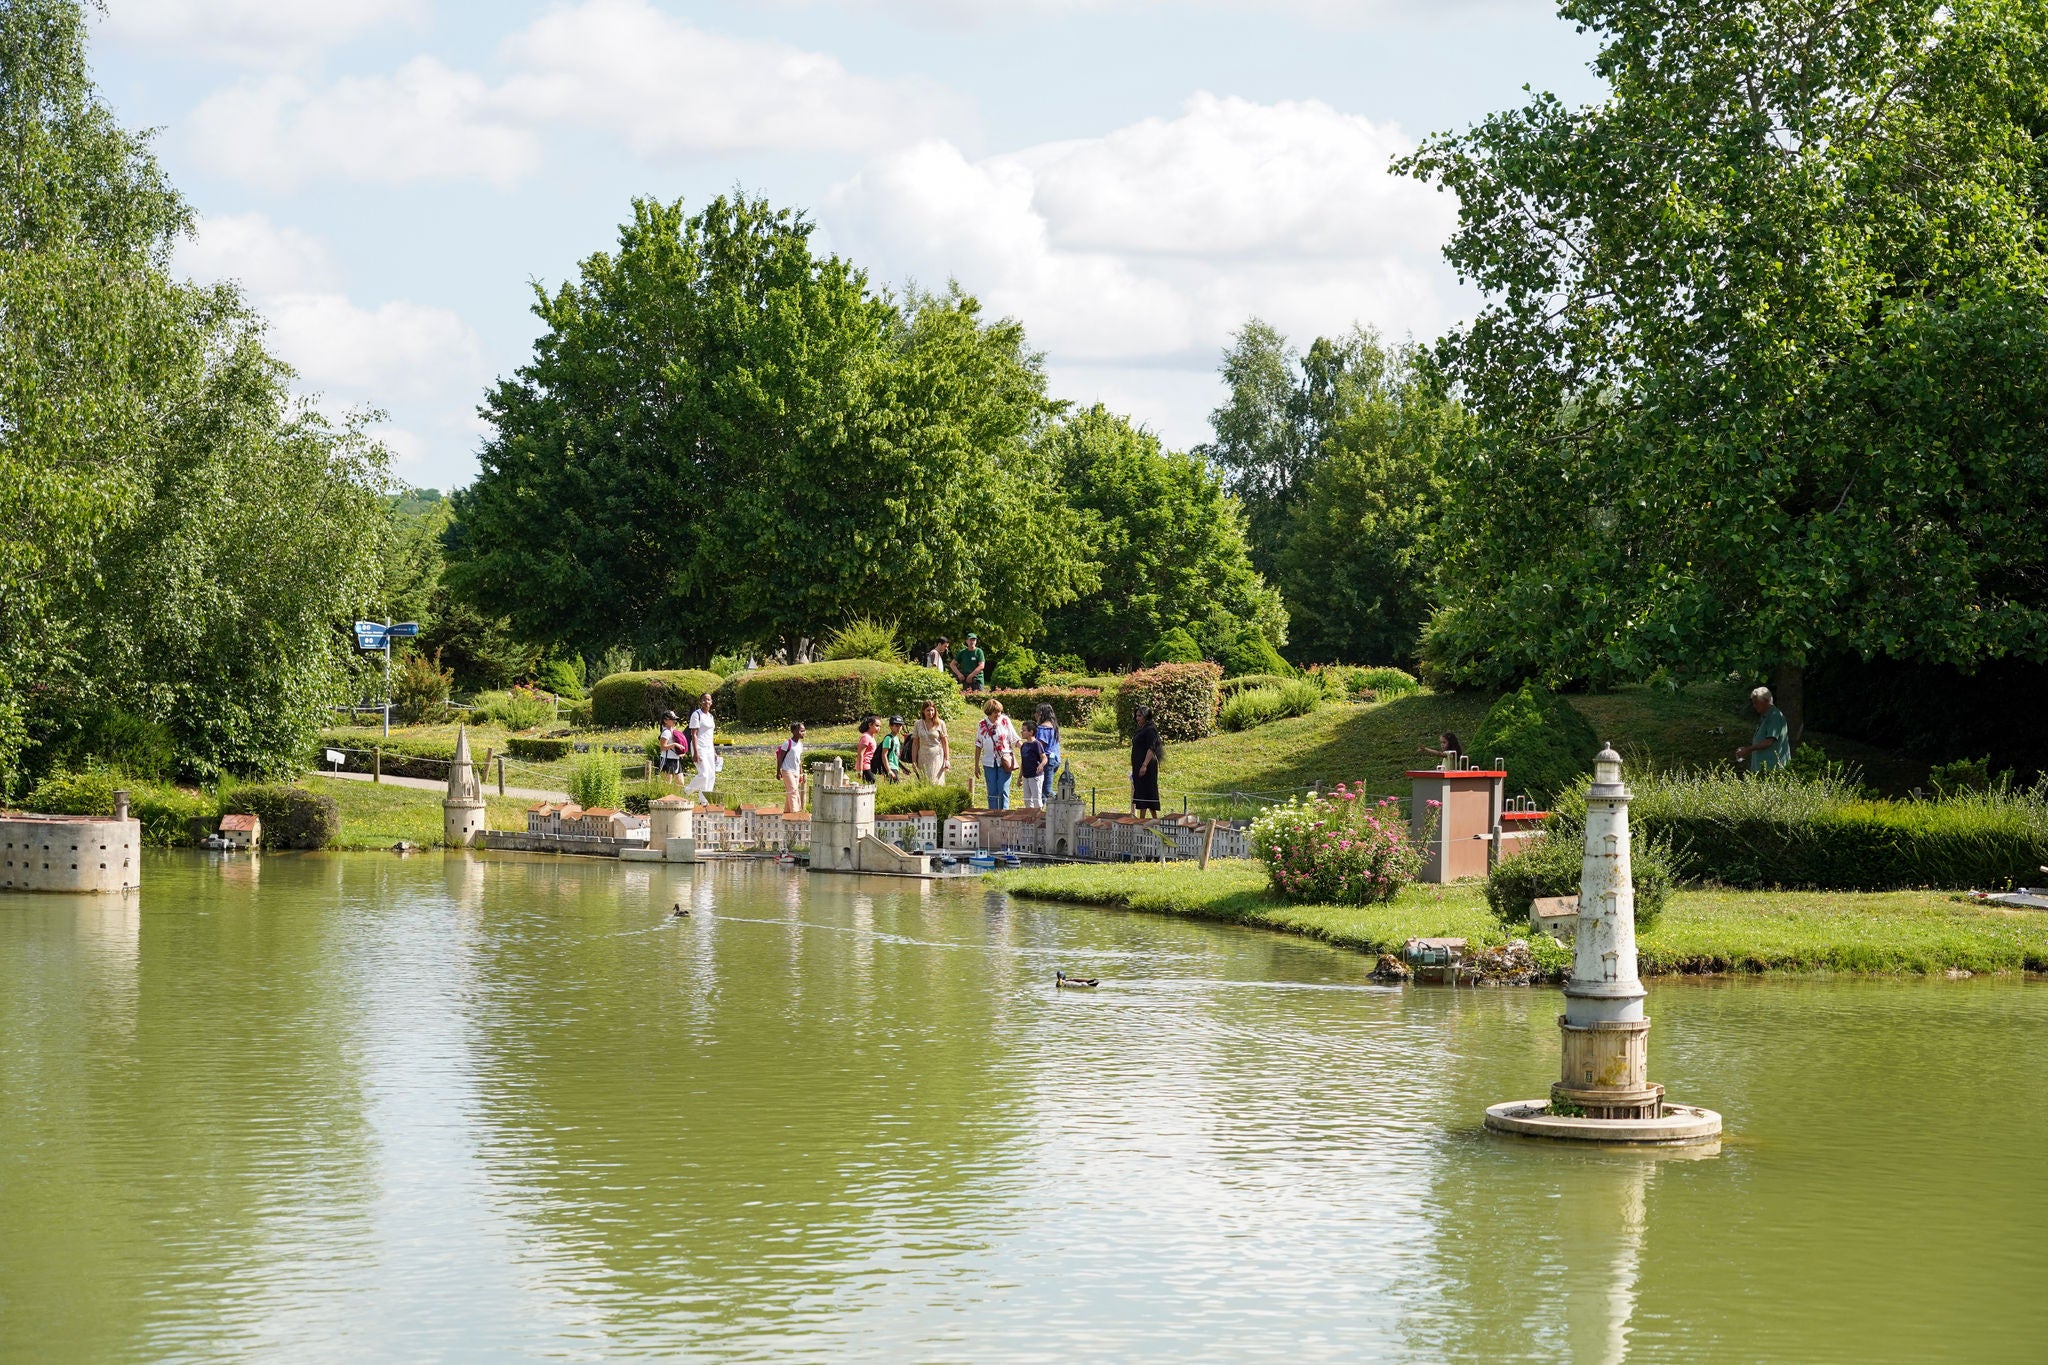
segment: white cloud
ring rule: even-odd
[[[338,273],[323,241],[296,228],[275,226],[264,213],[243,215],[207,215],[198,222],[194,235],[178,243],[175,267],[189,278],[208,283],[236,279],[253,295],[333,288]]]
[[[1402,20],[1463,22],[1488,13],[1548,16],[1555,13],[1554,0],[835,0],[839,5],[889,13],[936,27],[953,29],[1021,19],[1050,18],[1118,10],[1131,11],[1203,10],[1292,14],[1322,25],[1353,27],[1363,23]],[[787,5],[810,4],[815,0],[780,0]]]
[[[285,191],[329,177],[362,182],[400,183],[478,178],[506,188],[539,165],[540,139],[504,117],[505,103],[481,78],[421,56],[388,77],[349,77],[319,87],[298,76],[282,75],[246,80],[213,93],[194,110],[186,133],[196,154],[212,171]]]
[[[368,306],[355,302],[340,287],[339,271],[323,241],[258,214],[205,216],[193,237],[180,244],[174,263],[179,272],[199,281],[238,280],[267,324],[269,349],[299,372],[298,390],[316,395],[330,412],[365,406],[396,411],[405,425],[379,427],[378,434],[414,477],[459,478],[480,427],[474,404],[491,376],[479,335],[456,311],[401,299]]]
[[[577,7],[551,12],[505,42],[502,54],[519,73],[503,89],[522,115],[537,122],[573,124],[614,133],[641,155],[768,150],[870,150],[903,142],[936,126],[935,118],[959,112],[944,88],[925,81],[889,81],[853,74],[831,56],[776,43],[735,39],[707,32],[665,15],[642,0],[588,0]]]
[[[110,0],[105,21],[107,34],[117,42],[135,46],[191,52],[242,62],[265,64],[301,58],[393,22],[416,22],[423,17],[424,0]]]
[[[540,166],[543,130],[575,127],[614,137],[645,157],[789,150],[870,151],[901,145],[963,114],[955,98],[925,80],[883,80],[854,74],[829,55],[712,34],[661,13],[643,0],[586,0],[551,12],[503,42],[500,55],[509,73],[499,82],[420,56],[390,76],[349,77],[318,84],[290,74],[253,78],[216,92],[195,109],[188,131],[196,154],[214,171],[272,188],[289,189],[323,178],[385,183],[478,179],[509,188]]]
[[[836,245],[889,277],[960,281],[996,313],[1020,317],[1057,366],[1104,365],[1132,374],[1147,367],[1212,369],[1231,332],[1254,314],[1305,340],[1365,321],[1393,334],[1431,335],[1449,320],[1459,294],[1437,251],[1455,221],[1451,200],[1387,170],[1389,157],[1409,145],[1397,130],[1311,102],[1268,104],[1197,94],[1170,120],[1148,120],[1097,138],[1051,144],[972,161],[948,143],[932,141],[882,159],[833,191],[825,219]]]

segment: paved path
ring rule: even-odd
[[[505,797],[541,801],[565,802],[571,799],[569,793],[508,785],[504,792]],[[446,780],[413,778],[386,775],[381,778],[381,784],[446,793]],[[372,774],[315,770],[311,775],[347,781],[372,782]],[[494,783],[482,783],[485,794],[490,797],[499,794]]]

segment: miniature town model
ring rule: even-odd
[[[1498,762],[1490,769],[1476,769],[1464,755],[1447,753],[1440,768],[1407,772],[1411,785],[1410,818],[1412,839],[1424,851],[1424,865],[1416,880],[1435,883],[1485,876],[1498,861],[1524,851],[1540,838],[1547,811],[1536,810],[1526,798],[1505,798],[1507,772]]]
[[[128,792],[115,792],[115,813],[111,818],[0,812],[0,891],[119,893],[139,888],[141,826],[128,816]]]

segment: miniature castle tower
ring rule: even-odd
[[[810,867],[819,870],[855,870],[858,865],[856,854],[863,838],[874,834],[875,789],[865,783],[846,779],[842,760],[813,763],[813,808],[810,837]]]
[[[1084,804],[1078,796],[1075,780],[1071,767],[1064,767],[1060,773],[1055,792],[1046,805],[1043,845],[1041,851],[1048,856],[1068,858],[1077,856],[1079,824],[1085,812]]]
[[[447,793],[444,799],[444,842],[451,847],[467,847],[479,842],[476,836],[487,828],[486,804],[476,776],[464,725],[459,731],[454,758],[450,766]]]
[[[660,853],[667,862],[695,862],[694,805],[679,795],[667,795],[650,802],[650,850]]]

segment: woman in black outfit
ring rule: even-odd
[[[1156,815],[1160,811],[1159,769],[1163,754],[1163,744],[1149,707],[1140,706],[1135,709],[1131,756],[1132,807],[1135,814],[1151,813]]]

